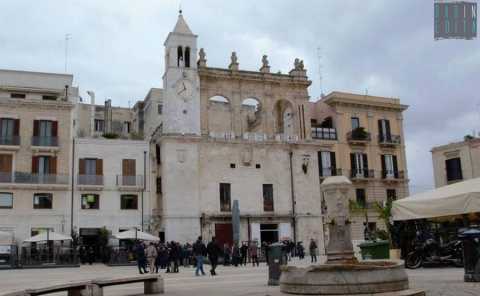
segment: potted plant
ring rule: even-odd
[[[395,228],[392,222],[392,208],[393,202],[390,198],[385,203],[375,202],[374,204],[374,208],[378,215],[378,218],[383,221],[387,229],[383,231],[384,237],[389,241],[390,247],[390,258],[399,260],[400,258],[401,251],[399,248],[397,240],[393,237],[395,232]]]
[[[367,140],[368,138],[368,134],[365,130],[364,127],[358,127],[352,130],[352,138],[358,140]]]

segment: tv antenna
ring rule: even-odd
[[[319,47],[317,47],[317,52],[318,66],[319,82],[320,92],[320,96],[322,97],[324,96],[323,87],[323,83],[322,68],[322,64],[321,60],[322,60],[321,48]]]
[[[65,70],[64,68],[65,73],[67,73],[67,69],[68,53],[68,41],[70,40],[72,35],[68,33],[66,34],[65,35]]]

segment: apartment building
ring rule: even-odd
[[[70,231],[70,214],[68,210],[70,202],[70,164],[72,136],[72,112],[78,96],[78,89],[72,86],[73,75],[20,71],[0,70],[0,219],[0,230],[13,232],[18,242],[47,228],[55,231],[67,233]]]
[[[394,200],[408,196],[408,178],[406,162],[402,112],[406,110],[407,106],[400,104],[399,99],[338,92],[333,92],[311,105],[311,134],[312,140],[324,143],[324,147],[319,147],[318,156],[318,162],[320,179],[334,175],[343,175],[349,177],[353,183],[355,189],[350,199],[368,210],[368,227],[372,230],[385,227],[379,219],[373,207],[373,203],[378,202],[382,203],[388,199]],[[353,239],[363,239],[363,232],[366,221],[364,214],[352,213],[354,217],[352,227],[353,231],[352,235]]]
[[[435,147],[431,149],[435,186],[436,188],[465,180],[480,177],[480,139],[472,136],[466,136],[463,142],[461,141]]]
[[[150,182],[146,175],[149,169],[150,157],[148,142],[137,140],[113,139],[86,137],[75,139],[75,175],[76,173],[74,192],[74,223],[83,244],[96,246],[101,228],[105,228],[113,233],[134,228],[148,230],[152,222],[150,192]]]

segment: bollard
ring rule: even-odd
[[[278,286],[281,273],[280,265],[286,265],[283,249],[283,244],[279,243],[275,243],[268,246],[268,276],[269,280],[268,281],[268,285],[273,286]]]

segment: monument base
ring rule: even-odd
[[[408,277],[404,269],[403,262],[399,261],[364,261],[359,263],[347,264],[331,264],[315,265],[305,268],[301,268],[290,266],[284,266],[280,280],[280,288],[281,292],[292,294],[313,295],[394,295],[402,296],[413,295],[426,295],[423,291],[409,289]]]

